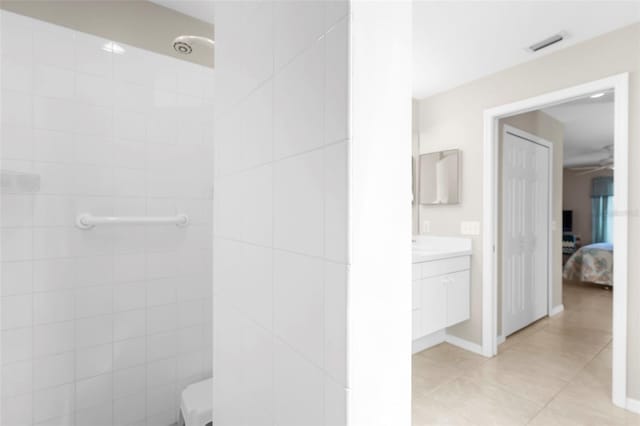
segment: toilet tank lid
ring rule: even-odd
[[[181,402],[181,407],[182,413],[186,426],[203,426],[207,423],[212,421],[212,399],[213,389],[212,378],[189,385],[182,391]]]

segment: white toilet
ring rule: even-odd
[[[178,426],[212,426],[212,397],[213,389],[212,378],[189,385],[182,391]]]

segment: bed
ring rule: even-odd
[[[599,243],[587,245],[582,247],[571,256],[564,267],[563,274],[563,278],[567,280],[587,282],[608,286],[613,286],[613,245],[610,243]]]

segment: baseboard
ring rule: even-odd
[[[506,337],[501,335],[499,336],[497,336],[497,345],[500,345],[506,341]]]
[[[446,334],[446,342],[463,349],[484,356],[482,346],[464,339],[448,334]]]
[[[640,414],[640,400],[635,399],[631,398],[627,398],[626,407],[629,411]]]
[[[444,330],[440,330],[435,332],[431,334],[412,341],[412,353],[414,354],[420,352],[443,342],[445,342],[446,335]]]
[[[549,314],[550,317],[554,316],[564,311],[564,307],[563,303],[552,308]]]

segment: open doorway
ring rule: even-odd
[[[485,113],[485,158],[488,164],[499,165],[501,160],[500,135],[501,121],[521,120],[525,114],[542,114],[552,122],[570,122],[569,115],[585,109],[584,105],[591,105],[590,109],[601,108],[608,100],[613,111],[611,127],[612,140],[601,140],[599,150],[589,145],[585,137],[579,137],[584,146],[574,146],[569,138],[566,157],[556,156],[556,169],[560,168],[560,173],[550,173],[552,192],[562,186],[563,176],[571,178],[593,175],[587,182],[591,184],[588,211],[581,211],[581,222],[590,217],[591,234],[586,238],[574,231],[573,216],[564,211],[562,197],[550,197],[550,237],[554,243],[548,245],[548,277],[533,275],[536,282],[523,284],[549,290],[549,301],[544,312],[530,315],[528,321],[515,326],[505,324],[505,313],[509,309],[504,299],[518,293],[509,292],[505,272],[504,222],[503,218],[505,198],[500,183],[504,181],[499,168],[490,167],[491,173],[485,173],[485,211],[493,220],[485,222],[485,253],[496,253],[484,259],[485,323],[483,332],[488,335],[483,349],[486,355],[494,355],[524,340],[530,347],[567,347],[570,340],[580,336],[584,339],[592,339],[593,346],[582,345],[582,356],[598,357],[611,368],[610,386],[613,403],[624,407],[626,403],[626,358],[627,220],[625,215],[615,215],[614,211],[624,212],[627,207],[627,169],[625,160],[628,147],[627,124],[627,75],[620,75],[489,110]],[[574,241],[574,253],[562,260],[562,245],[570,247],[569,240]],[[530,338],[539,330],[548,327],[551,335]],[[579,251],[578,240],[583,243],[596,241],[597,245],[587,244]],[[532,272],[525,265],[520,272],[526,275]],[[603,291],[602,286],[615,288],[613,292]],[[612,344],[607,340],[609,323]],[[562,167],[565,163],[568,167],[563,174]],[[522,289],[523,283],[515,280]],[[497,347],[508,336],[505,343]],[[570,131],[566,136],[573,137]]]

